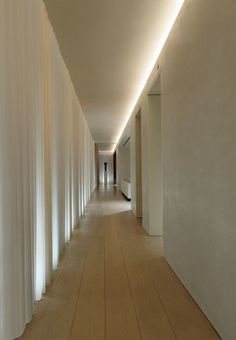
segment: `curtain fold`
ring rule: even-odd
[[[31,321],[35,300],[41,299],[52,277],[52,271],[57,268],[64,245],[70,240],[72,231],[77,225],[87,203],[95,187],[94,144],[64,61],[62,57],[43,2],[39,0],[0,0],[0,147],[0,340],[11,340],[21,335],[27,323]]]

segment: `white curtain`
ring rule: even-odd
[[[52,269],[56,269],[65,243],[69,241],[73,230],[77,225],[87,203],[95,187],[95,175],[94,144],[63,60],[42,0],[0,0],[0,340],[10,340],[21,335],[27,322],[31,320],[35,300],[40,300],[51,280]]]

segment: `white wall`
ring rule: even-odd
[[[165,256],[172,267],[222,337],[227,340],[234,340],[236,336],[235,320],[236,310],[236,253],[235,249],[236,241],[235,214],[236,195],[235,180],[236,158],[235,148],[236,140],[235,90],[236,76],[235,57],[236,53],[235,32],[235,22],[236,4],[234,0],[228,0],[223,4],[221,0],[186,0],[184,6],[161,55],[137,104],[129,122],[131,129],[131,156],[132,207],[135,214],[135,157],[134,148],[135,144],[134,121],[136,113],[141,109],[143,138],[142,137],[143,163],[143,178],[147,180],[143,185],[143,221],[145,228],[148,224],[150,217],[145,197],[148,197],[148,169],[147,165],[148,145],[147,135],[148,127],[148,109],[147,97],[150,87],[159,72],[161,73],[162,83],[161,108],[162,112],[162,133],[163,175],[164,191],[163,195],[164,205],[163,219]]]
[[[66,242],[70,239],[72,231],[76,227],[95,186],[94,144],[60,52],[42,1],[38,0],[0,0],[0,123],[0,295],[0,340],[11,340],[21,335],[27,322],[31,320],[35,301],[41,298],[51,280],[52,270],[57,268],[61,252]]]
[[[108,154],[99,153],[99,172],[100,184],[112,184],[114,180],[113,163],[113,154],[110,153]],[[104,174],[104,163],[107,162],[107,183],[104,182],[105,179]]]
[[[232,340],[236,338],[235,318],[236,314],[236,296],[235,292],[236,280],[236,233],[235,222],[236,190],[235,183],[236,155],[235,151],[236,137],[235,93],[236,71],[234,56],[236,52],[235,35],[236,26],[235,22],[236,4],[234,0],[228,0],[224,4],[219,0],[187,1],[180,17],[169,39],[161,62],[162,66],[163,111],[164,127],[163,135],[164,147],[164,244],[166,257],[205,312],[223,338]]]

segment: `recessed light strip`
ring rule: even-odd
[[[142,93],[153,70],[167,39],[176,20],[183,5],[185,0],[179,0],[176,4],[175,8],[173,8],[173,12],[169,19],[166,30],[163,32],[162,37],[158,42],[158,44],[154,54],[150,60],[150,62],[147,67],[142,81],[133,100],[129,110],[126,118],[122,126],[121,130],[116,139],[117,141],[112,152],[114,152],[120,139],[127,124]]]

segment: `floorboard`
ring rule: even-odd
[[[141,225],[141,220],[134,217],[130,210],[130,204],[113,186],[104,187],[97,191],[88,206],[80,227],[75,230],[71,242],[67,245],[59,267],[49,288],[42,301],[36,304],[36,310],[32,321],[26,328],[21,340],[159,340],[207,340],[220,339],[209,322],[163,258],[162,237],[148,237]]]

